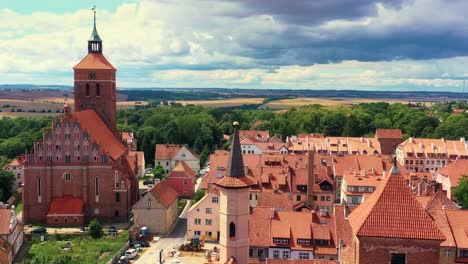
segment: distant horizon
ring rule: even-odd
[[[315,88],[311,89],[303,88],[274,88],[260,87],[253,90],[270,90],[279,91],[283,90],[287,91],[324,92],[328,91],[345,92],[370,92],[383,93],[387,92],[396,93],[402,92],[409,93],[416,91],[422,93],[444,93],[457,94],[468,95],[468,91],[450,91],[428,90],[376,90],[354,89],[323,89]],[[252,90],[252,88],[238,87],[123,87],[117,86],[116,89],[119,90],[172,90],[170,89],[179,90],[201,90],[205,89],[210,90],[214,90],[218,89],[223,90]],[[51,84],[0,84],[0,90],[9,89],[19,90],[26,89],[54,89],[62,87],[67,90],[71,90],[75,87],[73,85]],[[24,88],[17,87],[19,86],[24,86]],[[12,86],[11,88],[7,86]]]
[[[177,0],[167,1],[145,0],[119,0],[113,1],[91,0],[69,2],[46,0],[2,0],[0,4],[0,80],[5,83],[35,83],[39,85],[62,85],[73,81],[73,68],[87,53],[87,41],[92,31],[93,13],[90,9],[95,3],[97,7],[97,30],[103,41],[104,56],[117,68],[117,85],[128,88],[164,87],[168,89],[205,87],[212,88],[319,90],[396,91],[419,91],[463,92],[468,73],[468,22],[463,11],[468,9],[468,1],[420,0],[373,0],[348,3],[337,0],[330,0],[325,2],[272,0],[266,4],[259,1],[235,0]]]

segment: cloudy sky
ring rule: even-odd
[[[90,0],[70,1],[48,0],[0,0],[0,84],[27,83],[73,85],[72,67],[87,53],[86,42],[92,30],[92,5],[97,4],[98,31],[104,42],[104,54],[118,70],[118,87],[212,87],[391,90],[463,91],[463,81],[468,75],[468,0],[462,0],[229,0]]]

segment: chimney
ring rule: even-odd
[[[386,171],[383,171],[382,176],[384,179],[386,176]]]
[[[422,192],[422,183],[419,183],[417,187],[417,196],[421,196]]]
[[[361,172],[361,176],[365,176],[366,174],[364,169],[362,169]]]
[[[275,209],[274,208],[270,208],[270,218],[273,219],[275,215]]]
[[[348,216],[350,212],[349,210],[349,206],[344,206],[344,218],[347,219],[348,219]]]
[[[464,137],[460,137],[460,142],[464,143],[465,142],[465,138]]]
[[[364,142],[364,139],[361,135],[360,140],[360,142]]]
[[[409,139],[409,143],[413,144],[411,143],[413,143],[413,138],[411,136]]]
[[[423,148],[423,146],[422,142],[419,142],[419,147],[422,148]]]

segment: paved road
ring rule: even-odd
[[[168,252],[175,248],[177,249],[185,240],[185,236],[187,228],[187,218],[186,220],[187,212],[189,207],[187,202],[187,205],[184,209],[179,218],[177,223],[169,235],[161,238],[158,242],[152,244],[150,248],[143,253],[134,263],[141,264],[152,264],[159,263],[159,257],[161,249],[163,250],[163,257],[167,255]]]

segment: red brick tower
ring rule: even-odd
[[[96,25],[96,12],[94,12],[94,26],[92,34],[88,42],[88,54],[83,60],[74,67],[74,88],[75,112],[91,109],[95,111],[99,116],[114,133],[116,132],[116,70],[107,60],[102,53],[102,41],[97,32]]]

